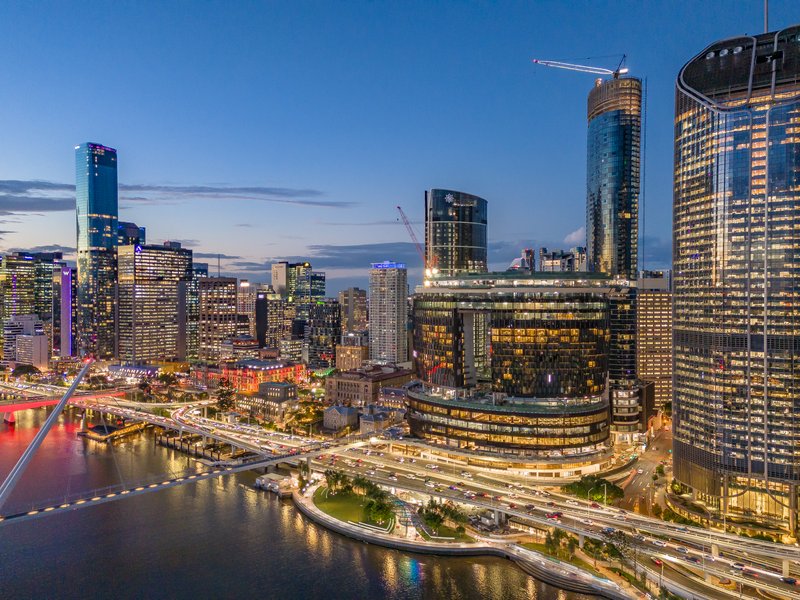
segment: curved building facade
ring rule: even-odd
[[[444,275],[453,275],[461,273],[483,273],[487,271],[487,201],[483,198],[462,192],[440,189],[433,189],[425,193],[425,235],[426,267],[434,269]]]
[[[464,274],[457,278],[435,277],[427,280],[414,297],[414,354],[416,370],[424,386],[410,394],[408,419],[413,434],[448,446],[532,459],[572,455],[589,457],[606,451],[609,437],[609,401],[606,388],[610,335],[608,294],[615,287],[607,276],[583,273],[518,273]],[[481,354],[475,333],[480,316],[489,327],[489,381],[480,384],[476,375],[476,356]]]
[[[764,521],[796,533],[799,483],[800,479],[800,372],[797,368],[800,351],[800,252],[800,25],[776,32],[721,41],[711,45],[682,67],[676,86],[674,213],[673,232],[674,302],[674,475],[701,500],[733,519]]]
[[[598,81],[588,96],[587,185],[586,229],[589,270],[633,280],[637,279],[638,243],[638,213],[640,178],[640,153],[642,86],[640,79],[625,77]]]

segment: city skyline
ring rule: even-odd
[[[422,266],[393,208],[401,203],[420,232],[422,228],[422,191],[441,186],[476,194],[488,200],[494,236],[489,240],[489,268],[502,269],[526,246],[568,247],[584,243],[579,216],[585,201],[585,100],[594,78],[532,66],[531,58],[575,59],[626,51],[632,75],[648,79],[646,176],[642,214],[643,256],[647,269],[669,266],[672,159],[671,152],[674,75],[693,50],[708,41],[762,28],[760,2],[746,4],[709,3],[665,8],[629,4],[617,9],[643,25],[633,32],[599,3],[582,12],[557,6],[459,10],[443,7],[327,11],[287,11],[277,5],[254,17],[271,34],[272,42],[259,41],[254,28],[244,27],[235,44],[220,36],[245,20],[243,12],[233,7],[216,34],[201,8],[190,21],[175,24],[171,42],[158,37],[170,19],[144,27],[145,15],[124,6],[89,15],[73,29],[38,22],[36,30],[67,49],[59,60],[34,48],[24,55],[12,52],[11,76],[26,84],[26,102],[7,97],[8,115],[0,123],[16,147],[0,150],[0,210],[5,211],[1,247],[5,250],[58,246],[73,261],[71,147],[91,140],[119,150],[120,217],[147,227],[153,244],[172,238],[193,250],[198,260],[222,258],[222,273],[264,282],[272,260],[307,260],[328,273],[329,295],[352,285],[366,286],[370,261],[391,259],[407,262],[411,284],[418,282]],[[96,60],[110,68],[104,80],[54,81],[67,93],[85,83],[88,93],[118,95],[120,103],[92,104],[91,112],[67,100],[55,111],[45,110],[44,82],[36,79],[70,63],[89,31],[113,50]],[[212,64],[187,68],[182,78],[196,80],[202,91],[188,100],[170,80],[169,66],[189,52]],[[348,31],[370,18],[382,23],[378,33],[344,36],[344,46],[327,58],[319,49],[330,41],[323,21]],[[25,8],[5,8],[14,29],[0,25],[4,41],[15,49],[32,22]],[[141,23],[144,57],[126,50],[122,22]],[[652,48],[653,35],[689,15],[701,26],[690,32],[677,28]],[[772,29],[790,24],[791,3],[772,2]],[[210,40],[202,48],[187,38],[196,27]],[[148,71],[141,66],[160,51],[165,63]],[[280,224],[287,221],[305,225],[289,235]],[[611,67],[619,58],[605,57],[588,62]],[[393,144],[369,142],[376,129]],[[264,105],[253,104],[250,91],[264,92]],[[213,108],[223,120],[200,121]],[[526,224],[517,219],[523,206],[530,217]],[[327,94],[311,94],[321,80]],[[376,98],[365,108],[364,91]],[[420,144],[432,135],[444,142]],[[375,82],[365,75],[373,72],[383,73]],[[250,70],[261,56],[262,69]],[[467,34],[471,44],[455,43]],[[37,162],[27,160],[36,147]],[[79,18],[65,13],[66,23]],[[548,118],[555,111],[564,118]]]

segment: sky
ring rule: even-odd
[[[41,2],[7,1],[0,4],[0,251],[61,248],[69,255],[76,243],[74,203],[75,145],[89,141],[117,148],[121,219],[147,227],[148,243],[179,240],[194,251],[196,261],[219,262],[222,273],[267,282],[271,261],[305,259],[328,274],[328,295],[351,285],[367,286],[369,264],[389,259],[408,262],[412,284],[419,280],[421,261],[394,208],[401,204],[422,240],[423,190],[437,187],[465,191],[488,199],[490,267],[503,270],[523,247],[565,248],[584,242],[587,97],[595,76],[533,65],[532,58],[569,61],[614,68],[625,53],[631,75],[646,78],[645,158],[640,251],[646,268],[666,268],[670,264],[674,83],[679,68],[715,40],[764,30],[761,0],[505,2],[211,2]],[[771,0],[770,31],[800,21],[795,1]]]

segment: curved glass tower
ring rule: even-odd
[[[482,198],[462,192],[439,189],[433,189],[425,194],[426,213],[425,224],[425,232],[426,266],[444,275],[453,275],[461,273],[482,273],[487,271],[487,201]]]
[[[586,230],[589,270],[633,280],[637,277],[638,219],[642,87],[641,80],[634,78],[615,78],[606,81],[598,79],[588,98],[587,193]]]
[[[726,514],[729,526],[733,520],[764,522],[793,532],[797,530],[798,484],[800,480],[800,310],[800,71],[800,25],[777,32],[725,40],[710,45],[681,69],[676,86],[674,211],[673,232],[674,300],[674,443],[675,477],[694,492],[696,498]]]

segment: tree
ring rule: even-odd
[[[661,518],[663,511],[662,507],[658,504],[654,504],[652,508],[653,516],[657,518]]]
[[[218,408],[222,411],[229,411],[233,409],[234,405],[235,389],[231,383],[227,378],[221,378],[215,392]]]
[[[26,377],[28,380],[31,376],[41,374],[41,371],[36,367],[32,365],[25,364],[21,364],[16,366],[11,373],[12,377],[18,378],[21,377]]]

